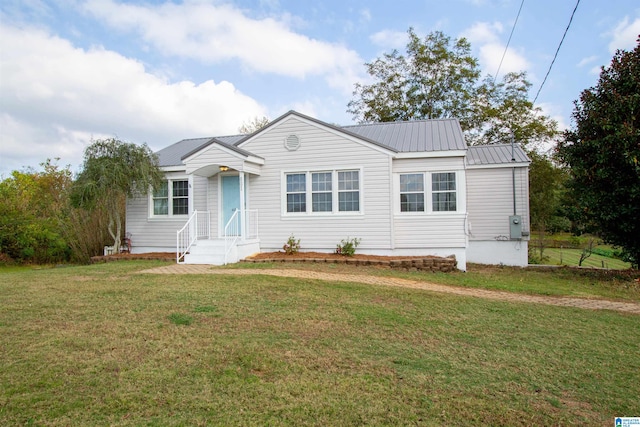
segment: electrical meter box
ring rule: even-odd
[[[509,217],[510,227],[510,239],[514,240],[518,239],[522,239],[522,217],[519,215],[514,215]]]

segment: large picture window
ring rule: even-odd
[[[152,196],[152,216],[158,217],[186,216],[189,212],[189,184],[188,180],[180,179],[182,180],[169,180],[162,182],[159,188],[155,190]]]
[[[438,172],[436,173],[411,173],[399,175],[400,212],[430,212],[457,211],[457,203],[456,172]],[[426,203],[430,199],[430,207]],[[430,195],[427,190],[430,185]]]
[[[286,213],[317,213],[360,212],[360,170],[341,170],[337,171],[298,172],[285,174],[286,188]]]

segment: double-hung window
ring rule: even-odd
[[[297,172],[285,174],[285,183],[286,187],[285,194],[286,213],[317,213],[360,212],[360,170],[333,170],[331,171]]]
[[[332,212],[332,172],[319,172],[311,174],[312,180],[312,212]]]
[[[306,212],[306,174],[302,173],[296,173],[286,175],[286,194],[287,212]]]
[[[161,183],[160,187],[155,190],[152,196],[152,216],[157,217],[163,217],[184,216],[188,215],[189,203],[189,184],[188,180],[181,179],[179,180],[168,180]]]
[[[455,173],[451,172],[444,173],[433,173],[431,178],[432,182],[432,211],[456,211],[456,180]]]
[[[411,174],[400,174],[400,208],[401,212],[425,212],[424,174],[420,173],[415,173]]]
[[[399,175],[400,212],[430,212],[457,211],[456,172],[437,172],[435,173],[408,173]],[[430,206],[427,205],[427,200],[430,200]]]
[[[360,210],[359,205],[360,192],[359,189],[359,171],[338,171],[338,182],[339,186],[338,191],[338,199],[339,197],[338,210],[341,212],[356,212]]]

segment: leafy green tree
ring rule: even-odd
[[[505,74],[500,82],[496,82],[491,76],[487,76],[476,91],[476,95],[472,101],[473,107],[471,126],[465,131],[465,138],[470,145],[493,143],[510,143],[512,138],[530,151],[541,146],[545,142],[553,140],[559,136],[557,122],[544,115],[540,107],[535,107],[527,97],[532,84],[527,80],[525,72]]]
[[[0,250],[4,254],[14,260],[22,262],[49,263],[65,261],[70,258],[71,250],[64,236],[68,190],[72,182],[69,167],[61,169],[49,160],[41,164],[43,170],[27,169],[23,171],[13,171],[10,176],[0,182]]]
[[[607,242],[621,247],[637,269],[640,259],[640,60],[640,37],[637,46],[631,51],[617,50],[609,67],[603,67],[597,85],[583,91],[575,105],[573,116],[576,125],[571,131],[567,131],[557,147],[558,155],[562,162],[570,168],[570,186],[575,204],[575,213],[582,222],[589,225]]]
[[[81,207],[90,211],[99,208],[105,209],[108,217],[108,231],[113,240],[115,248],[120,248],[124,213],[126,197],[142,196],[159,187],[164,175],[159,168],[157,157],[145,143],[141,146],[111,138],[94,142],[85,149],[83,168],[74,184],[72,199],[75,206]]]
[[[471,112],[471,101],[475,94],[475,85],[480,75],[477,61],[471,54],[470,44],[463,38],[455,40],[438,31],[431,33],[421,40],[411,27],[408,31],[409,41],[406,47],[406,56],[395,50],[372,62],[365,64],[368,72],[375,80],[374,84],[366,85],[355,83],[354,98],[348,105],[348,111],[360,122],[378,122],[455,117],[459,118],[465,128]]]
[[[529,187],[530,195],[529,200],[531,223],[532,229],[544,231],[549,230],[553,231],[554,220],[561,210],[561,203],[564,191],[564,184],[566,177],[563,169],[558,167],[547,157],[536,152],[532,152],[528,154],[532,161],[529,170]]]
[[[368,74],[375,80],[370,84],[356,83],[352,101],[348,105],[347,112],[351,113],[358,122],[379,122],[445,118],[458,118],[467,140],[471,144],[508,143],[512,137],[523,146],[532,146],[551,140],[558,136],[557,123],[546,116],[528,100],[528,92],[531,86],[524,72],[506,74],[498,83],[490,75],[480,82],[481,75],[477,59],[471,55],[471,45],[463,38],[454,40],[440,32],[431,33],[421,40],[411,27],[408,32],[409,40],[406,46],[406,55],[395,50],[366,65]]]

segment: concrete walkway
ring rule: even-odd
[[[470,297],[475,297],[503,301],[531,303],[596,310],[610,310],[640,315],[640,303],[628,302],[620,302],[598,299],[591,299],[567,297],[558,297],[530,295],[500,291],[442,285],[406,279],[365,275],[347,274],[341,274],[303,270],[285,269],[227,269],[213,268],[208,265],[194,265],[174,264],[172,265],[144,270],[139,273],[152,274],[206,274],[229,275],[262,275],[331,281],[351,282],[385,286],[393,286],[424,290]]]

